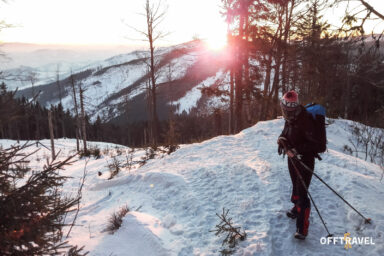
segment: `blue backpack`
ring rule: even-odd
[[[305,106],[307,112],[311,113],[313,120],[315,124],[315,128],[314,135],[312,139],[318,144],[318,149],[316,153],[322,153],[326,151],[326,141],[327,143],[326,135],[325,118],[326,112],[325,108],[321,105],[314,103],[310,103]]]

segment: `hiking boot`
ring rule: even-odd
[[[305,240],[306,239],[306,235],[302,234],[298,232],[296,232],[294,236],[295,238],[301,240]]]
[[[286,212],[287,217],[291,218],[292,219],[296,219],[298,215],[298,213],[296,208],[295,205],[292,209]]]

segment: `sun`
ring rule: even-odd
[[[225,37],[210,37],[212,38],[207,38],[205,41],[208,48],[212,50],[217,51],[224,49],[227,45],[227,38]]]
[[[224,49],[227,45],[227,31],[218,26],[217,27],[215,30],[211,30],[210,33],[207,33],[204,40],[208,48],[212,50],[217,51]]]

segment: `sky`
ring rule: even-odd
[[[1,4],[0,20],[4,20],[15,27],[1,31],[0,38],[1,42],[19,42],[49,44],[81,44],[90,45],[95,44],[100,45],[143,44],[141,35],[128,26],[141,30],[145,29],[145,17],[139,14],[143,13],[145,0],[9,0],[7,4]],[[195,36],[208,39],[225,40],[226,34],[226,25],[223,18],[220,14],[220,0],[162,0],[168,6],[167,11],[161,30],[170,33],[161,44],[167,45],[189,41]]]
[[[134,27],[140,30],[145,30],[145,17],[139,14],[143,13],[145,0],[7,0],[7,4],[0,2],[0,20],[4,20],[15,27],[9,29],[4,29],[0,34],[0,42],[20,42],[44,44],[103,45],[143,45],[147,43],[140,41],[143,37],[130,27]],[[218,44],[226,40],[226,25],[220,13],[221,0],[162,0],[168,7],[166,16],[161,28],[162,31],[171,33],[161,42],[157,45],[171,45],[190,41],[195,35],[214,44]],[[339,22],[346,9],[341,5],[326,13],[325,17],[335,23]],[[366,0],[380,12],[384,14],[384,0]]]

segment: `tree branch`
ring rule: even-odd
[[[369,4],[364,0],[360,0],[360,1],[367,9],[369,11],[373,13],[377,16],[384,21],[384,15],[380,13],[376,10]]]

